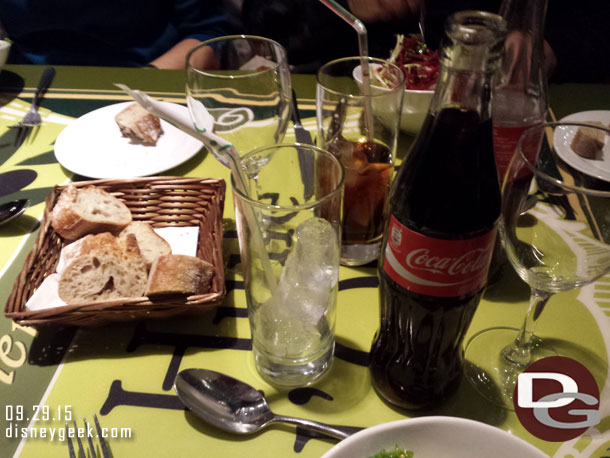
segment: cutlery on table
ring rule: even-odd
[[[309,199],[313,194],[313,158],[310,157],[308,152],[299,150],[298,155],[302,179],[304,186],[304,198]],[[313,145],[312,137],[308,130],[305,129],[301,122],[299,114],[296,94],[294,90],[292,92],[292,106],[291,115],[294,127],[295,138],[298,143]]]
[[[9,126],[11,128],[17,128],[18,130],[15,140],[15,144],[19,146],[24,142],[32,128],[41,124],[41,118],[38,112],[38,108],[44,94],[50,85],[55,75],[55,69],[52,67],[47,67],[43,72],[39,82],[29,110],[19,123]]]
[[[192,411],[203,420],[212,425],[227,432],[239,434],[251,434],[259,431],[276,422],[293,424],[315,432],[341,440],[346,438],[363,428],[328,425],[313,421],[273,414],[264,396],[253,387],[232,377],[214,371],[202,369],[187,369],[182,371],[177,375],[174,386],[180,400]]]
[[[82,441],[78,434],[72,435],[77,438],[78,454],[75,453],[75,448],[68,433],[69,427],[67,422],[65,428],[66,432],[66,441],[68,445],[69,453],[69,458],[86,458],[87,456]],[[93,417],[96,431],[103,458],[111,458],[112,456],[107,444],[102,433],[102,429],[98,420],[97,415],[94,414]],[[95,446],[89,434],[87,434],[87,437],[89,449],[89,458],[97,458],[97,454]],[[84,430],[88,432],[88,424],[85,417],[83,416]],[[76,422],[73,420],[74,430],[75,432],[78,428]]]
[[[11,201],[4,203],[0,205],[0,226],[9,222],[13,220],[19,216],[27,209],[31,202],[27,199],[21,199],[19,200]]]

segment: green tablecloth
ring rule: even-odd
[[[114,457],[173,456],[239,456],[318,457],[335,443],[331,440],[310,437],[291,427],[274,427],[250,437],[228,435],[206,425],[184,410],[171,387],[177,371],[193,366],[221,371],[243,380],[264,391],[274,412],[338,424],[364,427],[405,418],[406,414],[387,407],[372,390],[366,365],[367,353],[378,322],[378,298],[375,267],[342,268],[337,321],[337,356],[329,376],[309,390],[279,391],[263,382],[254,369],[250,348],[250,335],[235,233],[232,199],[229,191],[225,207],[225,238],[223,247],[227,276],[227,299],[218,309],[201,315],[135,323],[123,323],[96,329],[48,328],[39,331],[18,326],[8,319],[0,317],[0,427],[0,457],[67,457],[67,446],[58,436],[68,410],[82,427],[82,417],[97,413],[104,428],[131,428],[131,438],[110,437],[108,441]],[[43,68],[32,66],[7,66],[0,74],[0,203],[26,195],[35,204],[16,223],[0,228],[0,302],[4,304],[34,240],[45,197],[52,186],[74,178],[56,162],[52,144],[62,128],[74,118],[107,104],[128,100],[112,83],[121,82],[169,102],[184,103],[183,72],[141,69],[57,67],[57,75],[43,102],[43,124],[35,137],[15,149],[14,132],[6,127],[26,111]],[[602,393],[602,422],[597,429],[604,434],[593,437],[589,433],[565,444],[544,442],[527,433],[513,413],[501,410],[482,400],[464,380],[457,395],[440,408],[417,415],[453,415],[479,420],[502,428],[533,443],[549,455],[559,457],[601,457],[609,454],[608,350],[610,346],[610,276],[583,289],[554,296],[539,322],[537,333],[554,341],[563,352],[563,343],[570,341],[568,356],[583,360],[596,377]],[[519,326],[527,308],[528,288],[509,270],[498,285],[488,290],[475,316],[469,335],[487,327],[500,325]],[[564,85],[551,87],[551,102],[556,118],[578,111],[610,108],[610,87],[601,85]],[[228,172],[203,150],[196,157],[164,174],[228,179]],[[315,132],[315,81],[312,76],[294,75],[293,82],[306,128]],[[22,440],[21,429],[29,425],[47,436]],[[400,157],[410,140],[403,137]],[[295,140],[291,128],[285,140]],[[31,420],[36,409],[40,410],[37,421]]]

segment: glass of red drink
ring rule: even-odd
[[[359,57],[350,57],[332,61],[321,67],[317,75],[317,122],[318,128],[317,145],[338,157],[345,169],[345,181],[342,235],[341,264],[355,266],[366,264],[379,257],[386,214],[386,203],[393,172],[393,163],[397,143],[404,88],[404,76],[400,68],[381,59],[368,58],[364,61]],[[363,71],[363,62],[368,68],[370,85],[365,84],[367,71]]]

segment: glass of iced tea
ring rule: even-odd
[[[371,58],[350,57],[331,61],[320,68],[317,74],[317,145],[338,157],[345,168],[345,178],[341,259],[341,264],[352,266],[364,265],[379,257],[386,214],[386,203],[393,172],[393,164],[399,132],[399,126],[405,80],[400,68],[381,59]]]

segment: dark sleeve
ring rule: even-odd
[[[336,58],[358,54],[357,38],[356,32],[345,22],[317,0],[244,0],[242,10],[242,20],[245,33],[264,36],[277,41],[286,49],[289,63],[296,72],[313,72],[323,63]]]
[[[172,20],[178,32],[180,40],[187,38],[193,38],[203,41],[216,37],[231,33],[230,11],[225,2],[227,0],[175,0]]]
[[[576,3],[566,0],[549,0],[548,5],[545,30],[545,38],[555,53],[557,60],[557,67],[555,72],[552,76],[552,81],[561,82],[610,83],[610,2],[606,0],[602,1],[594,0],[580,0]]]
[[[318,0],[243,0],[242,21],[246,33],[266,36],[280,42],[287,50],[289,63],[295,72],[314,72],[322,65],[330,60],[359,54],[357,32],[346,22]],[[366,23],[368,38],[369,55],[376,57],[388,58],[395,43],[395,34],[400,33],[406,34],[416,32],[406,20],[398,20],[381,23]],[[347,0],[338,0],[341,5],[347,9]]]
[[[448,17],[455,12],[463,10],[478,10],[498,13],[500,5],[500,0],[426,0],[426,19],[425,17],[426,44],[432,49],[438,49],[442,40],[444,33],[444,28]]]

